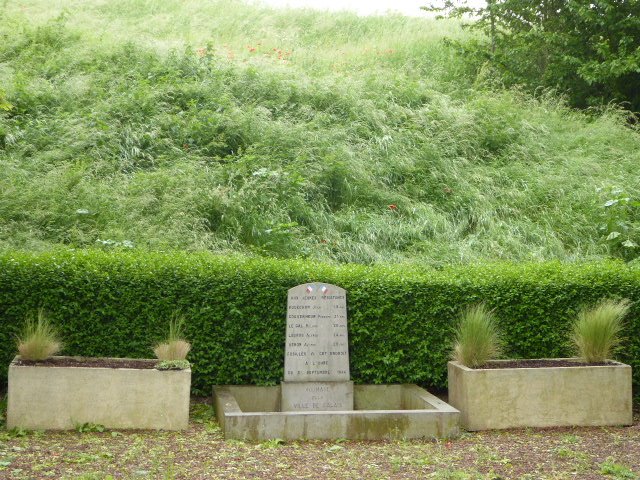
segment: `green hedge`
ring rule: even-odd
[[[354,381],[362,383],[412,382],[441,387],[446,386],[446,369],[456,317],[464,306],[483,300],[496,311],[507,340],[507,354],[517,357],[551,357],[568,355],[567,330],[578,308],[606,296],[626,297],[636,301],[640,299],[640,270],[615,262],[588,264],[502,264],[450,267],[437,270],[408,265],[366,267],[349,265],[338,266],[297,261],[215,256],[210,254],[172,253],[107,252],[90,250],[40,253],[9,252],[0,254],[0,378],[6,382],[7,366],[15,352],[15,337],[28,313],[44,306],[61,329],[65,342],[64,353],[77,355],[150,357],[150,346],[164,334],[171,314],[177,308],[188,317],[187,336],[192,341],[193,393],[208,394],[213,384],[276,384],[283,376],[287,288],[306,282],[321,281],[336,284],[347,289],[351,371]],[[635,394],[640,386],[640,305],[634,305],[626,324],[626,340],[618,358],[633,365]]]

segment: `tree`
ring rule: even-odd
[[[487,59],[506,83],[524,85],[532,89],[542,87],[555,88],[566,95],[573,106],[581,108],[615,102],[634,112],[640,112],[640,0],[544,0],[540,2],[528,0],[488,0],[486,7],[472,8],[465,3],[447,0],[443,6],[422,8],[443,12],[447,17],[459,17],[469,14],[477,20],[471,26],[485,32],[490,40],[489,47],[485,44],[466,45],[467,51],[475,53],[475,59]]]

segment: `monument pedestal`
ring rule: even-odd
[[[281,382],[281,411],[352,411],[354,407],[353,382],[349,381],[331,382],[320,382],[307,381],[303,382]]]

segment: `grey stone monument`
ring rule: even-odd
[[[344,411],[353,410],[353,384],[350,380],[346,301],[346,291],[338,286],[324,283],[308,283],[291,288],[288,293],[284,380],[281,385],[282,396],[281,401],[282,411]]]

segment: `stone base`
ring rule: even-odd
[[[15,359],[9,367],[8,380],[7,429],[18,427],[31,430],[72,429],[85,423],[100,424],[107,428],[124,429],[155,429],[176,430],[188,428],[191,375],[191,369],[176,371],[161,371],[154,369],[28,366],[17,365]],[[147,360],[155,365],[158,360]]]
[[[217,418],[226,438],[255,441],[279,438],[284,440],[313,439],[392,440],[422,438],[443,438],[456,436],[459,432],[458,426],[459,414],[457,410],[420,387],[410,385],[354,385],[354,411],[308,411],[280,412],[281,386],[264,387],[254,386],[216,386],[213,390],[213,398]]]
[[[448,362],[449,403],[461,411],[462,426],[468,430],[500,429],[522,427],[588,426],[632,425],[632,370],[630,366],[615,362],[601,366],[551,367],[535,368],[471,369],[456,362]]]
[[[281,382],[281,389],[282,396],[281,405],[282,412],[291,411],[348,411],[353,410],[354,401],[353,394],[353,382]]]

